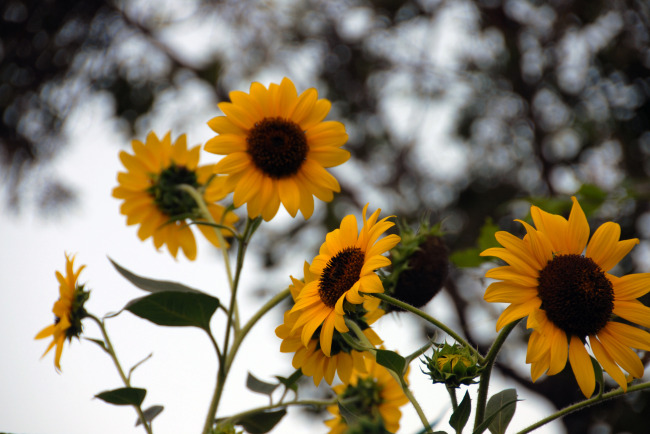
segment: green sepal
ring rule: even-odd
[[[140,405],[143,401],[146,395],[146,389],[125,387],[99,393],[94,397],[101,399],[106,402],[115,405]]]

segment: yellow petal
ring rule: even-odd
[[[631,274],[618,278],[613,279],[614,292],[616,300],[629,300],[638,298],[650,292],[650,273],[642,273],[638,274]]]
[[[569,360],[573,373],[584,396],[588,399],[593,394],[595,387],[595,375],[591,359],[582,342],[578,337],[572,335],[569,346]]]
[[[604,369],[619,385],[623,390],[627,391],[627,383],[624,375],[605,348],[595,336],[589,336],[589,342],[595,357]]]
[[[644,305],[640,302],[636,300],[624,301],[620,301],[615,299],[613,313],[627,320],[645,327],[650,327],[650,308]]]
[[[587,245],[586,256],[591,258],[594,262],[600,266],[603,271],[608,271],[617,263],[620,258],[613,264],[612,261],[620,236],[620,226],[616,223],[610,222],[606,222],[598,228]]]

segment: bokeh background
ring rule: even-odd
[[[337,226],[344,215],[359,212],[366,202],[415,225],[424,216],[432,222],[442,221],[453,262],[444,290],[425,309],[459,330],[482,351],[494,337],[494,321],[503,307],[483,302],[485,264],[477,260],[481,230],[495,226],[521,234],[514,218],[525,218],[531,202],[553,212],[567,212],[571,194],[578,196],[594,227],[610,219],[621,224],[623,238],[639,237],[641,242],[615,272],[650,272],[650,7],[646,1],[514,0],[344,0],[100,1],[6,0],[0,7],[0,235],[2,242],[0,324],[0,431],[32,433],[94,433],[137,432],[133,410],[110,406],[91,398],[98,392],[121,386],[110,362],[92,342],[75,342],[63,351],[63,374],[55,374],[50,355],[38,360],[47,343],[31,339],[51,318],[51,307],[58,294],[54,271],[64,267],[64,251],[78,254],[77,262],[89,265],[81,276],[92,290],[89,310],[98,315],[117,310],[140,293],[112,270],[107,255],[138,274],[181,282],[226,297],[220,256],[203,243],[196,263],[173,259],[138,240],[110,196],[120,164],[117,155],[134,138],[144,139],[148,131],[187,133],[189,143],[202,144],[213,135],[205,123],[220,113],[216,105],[232,90],[247,90],[253,80],[267,85],[290,76],[300,91],[313,86],[334,104],[329,118],[345,123],[352,159],[334,171],[343,189],[331,204],[318,204],[310,221],[281,214],[259,231],[245,269],[243,317],[289,283],[288,274],[301,275],[303,261],[312,259],[326,232]],[[154,353],[134,374],[134,384],[149,389],[145,405],[161,404],[167,407],[153,424],[157,433],[199,432],[214,383],[215,358],[206,337],[198,330],[160,328],[124,313],[107,324],[118,353],[127,367]],[[500,356],[494,388],[516,387],[522,398],[513,426],[521,427],[582,397],[569,369],[533,384],[524,361],[527,331],[520,325]],[[290,356],[278,354],[279,342],[272,333],[282,315],[281,308],[270,314],[238,355],[238,369],[228,383],[224,415],[268,402],[243,388],[246,371],[264,379],[291,374]],[[582,411],[546,428],[550,433],[646,433],[650,398],[643,392]],[[409,318],[393,314],[376,325],[387,346],[408,354],[436,332]],[[430,419],[440,418],[442,430],[449,413],[445,391],[424,381],[413,386]],[[276,432],[325,431],[322,412],[291,411]],[[413,412],[405,412],[404,433],[420,430]],[[326,396],[327,390],[310,388],[307,380],[303,394]],[[100,334],[89,323],[86,335]]]

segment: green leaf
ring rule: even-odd
[[[285,408],[280,410],[267,412],[261,412],[253,413],[238,419],[234,423],[243,427],[249,434],[263,434],[268,432],[273,429],[286,414],[287,412]]]
[[[262,381],[258,379],[249,372],[246,383],[246,387],[250,390],[257,393],[268,395],[270,396],[273,392],[278,386],[280,384],[274,384]]]
[[[157,280],[141,277],[124,268],[118,264],[109,257],[109,260],[119,273],[137,287],[148,292],[154,293],[170,291],[173,292],[187,292],[203,294],[203,292],[176,282]]]
[[[83,338],[94,343],[101,347],[105,352],[109,353],[108,350],[105,345],[104,341],[98,339],[88,338]]]
[[[275,376],[287,389],[291,389],[295,392],[299,388],[297,383],[299,379],[303,376],[301,369],[297,369],[291,376],[287,378],[279,376]]]
[[[506,389],[494,395],[488,400],[486,408],[486,415],[495,415],[488,428],[492,434],[504,434],[516,410],[517,394],[515,389]]]
[[[376,362],[381,365],[391,370],[397,374],[401,377],[403,375],[406,365],[406,359],[395,352],[387,350],[378,349],[376,352]]]
[[[471,400],[468,392],[466,392],[463,399],[458,407],[451,416],[449,420],[449,425],[453,428],[458,432],[462,432],[462,431],[468,420],[471,412]]]
[[[159,325],[168,326],[194,326],[209,331],[209,323],[212,316],[220,304],[218,299],[207,294],[190,292],[167,292],[158,292],[130,301],[124,308],[130,312],[140,317]]]
[[[144,399],[146,394],[146,390],[139,388],[121,388],[102,392],[94,396],[108,403],[115,405],[140,405]]]
[[[338,403],[339,413],[344,420],[346,421],[346,425],[351,426],[357,426],[360,422],[360,417],[351,410],[346,406],[339,400]]]
[[[144,417],[147,422],[151,422],[155,417],[163,411],[164,407],[160,405],[154,405],[143,411],[143,413]],[[139,417],[136,421],[135,425],[136,427],[142,424],[142,422]]]

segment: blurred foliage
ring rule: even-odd
[[[413,223],[427,211],[433,223],[442,221],[447,243],[457,260],[467,265],[467,252],[477,253],[488,244],[486,233],[500,229],[523,233],[513,219],[526,217],[531,201],[551,212],[569,211],[571,194],[577,194],[594,225],[613,218],[621,224],[623,238],[640,237],[639,254],[621,264],[621,271],[647,271],[650,228],[650,6],[643,0],[596,1],[578,0],[422,0],[190,1],[169,10],[153,2],[8,0],[0,6],[0,167],[8,204],[16,210],[31,196],[45,209],[71,202],[75,196],[68,186],[47,174],[47,166],[67,144],[72,115],[93,100],[109,101],[111,128],[128,136],[144,136],[156,115],[172,110],[179,117],[170,128],[185,126],[189,120],[210,118],[198,104],[183,104],[183,95],[193,89],[203,102],[213,107],[233,89],[247,90],[251,81],[291,76],[301,90],[313,86],[334,103],[331,117],[344,122],[351,138],[347,147],[355,156],[347,171],[337,172],[344,191],[307,225],[298,219],[284,232],[266,236],[263,253],[268,268],[282,263],[288,245],[298,244],[304,231],[320,223],[323,230],[335,228],[344,212],[360,209],[368,200]],[[582,432],[610,420],[612,431],[645,432],[647,396],[639,393],[623,418],[620,404],[600,406],[564,419],[568,432]],[[470,312],[482,299],[483,284],[460,269],[451,271],[446,287],[459,315],[459,324],[471,342],[481,348],[485,343],[472,335]],[[528,372],[500,366],[501,371],[560,407],[579,398],[579,390],[559,374],[532,384]]]

